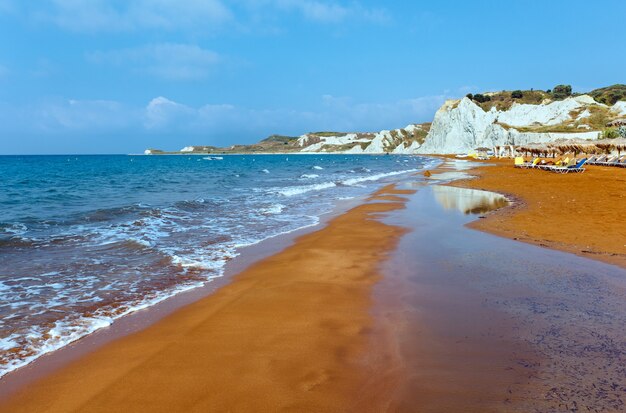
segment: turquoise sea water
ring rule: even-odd
[[[159,301],[178,292],[198,286],[222,274],[225,263],[237,255],[240,248],[280,234],[316,224],[323,213],[329,212],[338,201],[367,194],[385,182],[402,177],[432,164],[433,160],[414,156],[270,155],[225,156],[218,159],[199,156],[0,156],[0,376],[47,352],[58,348],[112,322],[117,317]]]

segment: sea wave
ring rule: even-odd
[[[83,184],[83,176],[79,178],[81,201],[75,204],[54,203],[19,211],[15,209],[8,219],[21,222],[0,224],[0,257],[7,262],[7,271],[0,276],[0,303],[0,376],[30,362],[39,356],[62,347],[113,322],[121,316],[157,303],[182,291],[197,287],[223,274],[228,262],[237,256],[241,249],[272,237],[316,225],[321,214],[332,210],[337,201],[364,195],[371,186],[366,183],[417,170],[413,169],[400,170],[394,161],[363,158],[362,168],[350,158],[309,159],[302,157],[280,165],[270,158],[261,159],[229,157],[208,172],[206,162],[199,164],[175,157],[147,158],[145,170],[137,171],[131,168],[124,177],[100,179],[110,171],[110,165],[105,165],[96,178]],[[26,198],[23,203],[27,206],[37,204]]]
[[[342,181],[343,184],[352,186],[363,182],[372,181],[376,181],[388,177],[400,175],[409,173],[419,171],[419,169],[410,169],[406,170],[398,171],[383,173],[381,173],[368,176],[356,178],[353,178]]]
[[[313,191],[318,191],[338,186],[333,182],[326,182],[318,184],[303,186],[299,186],[287,187],[282,189],[277,192],[287,197],[291,197],[293,196],[302,194]]]

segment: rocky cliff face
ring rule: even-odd
[[[521,145],[552,142],[561,139],[579,139],[590,140],[597,139],[605,125],[606,120],[626,115],[626,102],[621,101],[610,107],[598,102],[588,95],[582,95],[558,101],[545,101],[540,104],[514,104],[506,110],[498,110],[494,107],[486,111],[468,98],[447,101],[437,112],[430,128],[423,125],[410,125],[402,129],[365,134],[348,134],[328,136],[304,135],[297,140],[302,152],[382,153],[401,153],[442,154],[465,153],[481,148],[492,148],[496,146]]]
[[[428,130],[429,124],[412,124],[404,128],[392,130],[385,130],[375,133],[353,133],[334,135],[306,134],[298,138],[298,144],[301,148],[300,152],[318,152],[335,153],[337,152],[355,154],[370,154],[393,153],[400,154],[415,153],[423,142]]]
[[[306,134],[299,137],[280,136],[274,135],[254,145],[236,145],[226,148],[219,148],[208,146],[188,146],[176,153],[289,153],[294,152],[319,153],[380,154],[384,153],[407,154],[442,154],[467,153],[480,148],[492,148],[496,146],[522,145],[551,142],[561,139],[597,139],[609,120],[626,118],[626,101],[618,101],[611,106],[600,103],[587,94],[556,101],[545,99],[539,104],[512,102],[498,110],[494,105],[487,111],[468,98],[447,101],[436,113],[432,124],[413,124],[396,130],[385,130],[375,133],[345,133],[323,132]],[[165,153],[157,150],[147,150],[147,154]]]
[[[619,102],[611,107],[598,103],[589,96],[584,95],[553,102],[546,102],[539,105],[523,104],[515,104],[507,111],[499,111],[494,108],[486,112],[468,98],[457,101],[447,101],[436,114],[429,133],[424,142],[416,152],[425,154],[464,153],[482,147],[491,148],[495,146],[550,142],[559,139],[595,139],[599,137],[599,129],[591,121],[592,113],[604,112],[618,117],[626,108],[625,102]]]

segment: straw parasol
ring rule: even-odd
[[[626,119],[618,119],[607,123],[607,127],[613,127],[626,126]]]
[[[596,141],[596,146],[605,153],[608,154],[612,152],[613,150],[617,150],[619,156],[621,152],[626,150],[626,138],[616,138],[614,139],[607,139]]]
[[[563,154],[566,153],[573,153],[576,157],[579,153],[592,154],[600,152],[600,151],[596,143],[599,141],[595,141],[580,139],[562,139],[555,141],[552,145],[556,150]]]
[[[518,151],[523,152],[527,154],[531,154],[534,156],[547,156],[549,154],[553,153],[553,148],[549,145],[545,143],[533,143],[517,147]]]

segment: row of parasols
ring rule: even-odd
[[[553,142],[523,145],[514,147],[515,152],[530,155],[541,157],[558,156],[565,154],[573,154],[576,156],[579,154],[610,154],[616,152],[621,156],[621,152],[626,152],[626,138],[618,138],[614,139],[591,140],[575,139],[561,139]],[[493,153],[500,154],[510,151],[511,146],[496,146]]]

